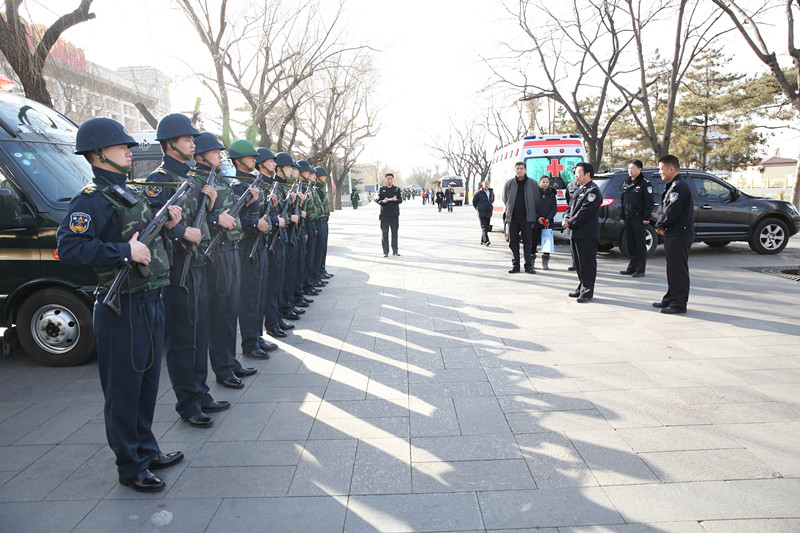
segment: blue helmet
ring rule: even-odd
[[[199,136],[200,132],[193,126],[191,120],[185,115],[178,113],[175,113],[164,116],[159,122],[157,128],[156,141],[165,141],[171,139],[188,135],[195,137]]]
[[[276,159],[276,155],[272,151],[264,147],[260,147],[256,150],[258,154],[255,161],[257,165],[271,159]]]
[[[314,173],[315,169],[305,160],[298,160],[297,163],[300,172],[308,171]]]
[[[329,177],[329,175],[327,171],[321,166],[319,166],[315,168],[315,172],[318,177],[320,176],[324,176]]]
[[[131,137],[122,124],[110,118],[102,117],[95,117],[84,122],[79,128],[77,132],[76,141],[75,154],[84,154],[107,147],[125,144],[129,148],[139,143]]]
[[[255,148],[252,142],[244,139],[239,139],[232,142],[228,150],[228,155],[230,159],[239,159],[248,156],[258,157],[258,153]]]
[[[195,155],[219,149],[220,150],[224,150],[225,146],[221,143],[215,135],[209,132],[203,132],[195,138]]]
[[[286,166],[290,166],[294,168],[298,168],[298,164],[294,162],[290,154],[285,152],[281,152],[276,154],[275,161],[278,167]]]

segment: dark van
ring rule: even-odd
[[[0,327],[8,328],[4,334],[4,347],[7,355],[19,344],[32,359],[41,364],[55,366],[71,366],[87,361],[95,355],[95,340],[92,328],[93,293],[96,279],[92,269],[66,266],[59,262],[56,251],[56,232],[72,197],[88,183],[92,174],[84,157],[73,154],[77,125],[54,110],[28,99],[0,92]]]

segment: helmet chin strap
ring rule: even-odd
[[[102,163],[107,164],[121,173],[127,175],[131,169],[131,165],[124,165],[126,166],[119,165],[105,157],[101,149],[99,149],[94,152],[97,156],[101,164]]]
[[[201,157],[200,158],[205,164],[213,169],[215,166],[206,158],[204,154],[199,156]]]
[[[168,144],[169,147],[181,156],[184,161],[188,161],[192,159],[192,156],[184,153],[176,147],[173,141],[169,141]]]

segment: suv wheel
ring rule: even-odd
[[[756,225],[749,242],[751,249],[760,254],[776,254],[783,250],[788,243],[788,233],[786,224],[780,220],[775,218],[766,218]]]
[[[32,293],[20,306],[17,318],[17,333],[20,344],[26,353],[37,363],[48,366],[75,366],[88,360],[95,355],[95,339],[92,327],[92,315],[88,306],[77,296],[65,290],[57,288],[49,288]]]
[[[645,226],[646,233],[645,240],[647,251],[646,255],[651,256],[657,248],[658,242],[658,236],[652,223]],[[630,257],[624,228],[620,236],[620,241],[619,246],[620,250],[625,257]]]

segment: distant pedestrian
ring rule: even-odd
[[[472,203],[478,214],[479,219],[482,232],[481,237],[481,245],[490,246],[489,233],[491,230],[491,218],[495,196],[493,190],[489,186],[489,180],[484,180],[481,185],[481,188],[473,197]]]
[[[690,186],[679,170],[679,161],[674,155],[667,155],[658,160],[661,179],[668,183],[662,198],[662,212],[656,223],[656,232],[664,237],[664,246],[668,289],[660,302],[653,302],[653,306],[660,309],[663,314],[686,313],[690,284],[688,261],[689,250],[694,239],[693,214],[693,202]]]
[[[442,206],[444,202],[444,193],[441,187],[437,187],[436,198],[436,203],[438,207],[438,211],[441,212]]]
[[[453,203],[454,191],[452,185],[449,185],[447,189],[445,190],[444,195],[444,202],[447,208],[448,212],[453,212]]]
[[[596,257],[599,238],[599,226],[598,213],[603,200],[603,196],[598,186],[593,182],[594,168],[590,163],[581,162],[575,165],[574,170],[575,180],[578,186],[571,200],[562,225],[570,230],[571,247],[579,282],[577,289],[568,294],[580,303],[589,302],[593,297],[597,267],[597,261]]]
[[[376,202],[381,205],[381,212],[380,216],[382,235],[382,245],[384,257],[388,257],[390,244],[389,239],[389,233],[391,230],[391,248],[394,256],[399,256],[398,243],[399,211],[399,205],[403,200],[403,194],[400,188],[393,185],[394,175],[388,172],[385,177],[386,181],[386,185],[380,188]]]
[[[539,199],[536,204],[537,219],[533,226],[532,241],[532,264],[535,268],[537,246],[541,245],[543,230],[548,229],[552,230],[554,223],[554,218],[557,212],[557,207],[556,190],[550,186],[550,178],[546,175],[542,175],[539,180]],[[550,251],[542,250],[542,269],[549,270]]]
[[[647,253],[646,239],[647,233],[646,226],[650,224],[650,218],[654,204],[652,184],[644,178],[641,172],[643,165],[641,161],[634,159],[628,166],[629,178],[624,182],[621,197],[621,219],[625,227],[624,231],[629,257],[629,263],[626,269],[618,272],[622,275],[631,275],[636,278],[645,276]]]
[[[351,194],[351,202],[353,209],[357,209],[359,204],[359,194],[357,190],[353,190]]]
[[[507,181],[505,185],[502,198],[505,205],[505,219],[508,223],[509,241],[509,247],[512,251],[513,259],[512,267],[507,273],[512,274],[520,272],[520,259],[519,248],[520,234],[523,238],[524,268],[526,273],[535,274],[535,270],[532,264],[531,251],[532,225],[537,219],[536,204],[539,198],[539,188],[535,181],[527,177],[527,168],[525,162],[517,162],[515,166],[515,178]]]

